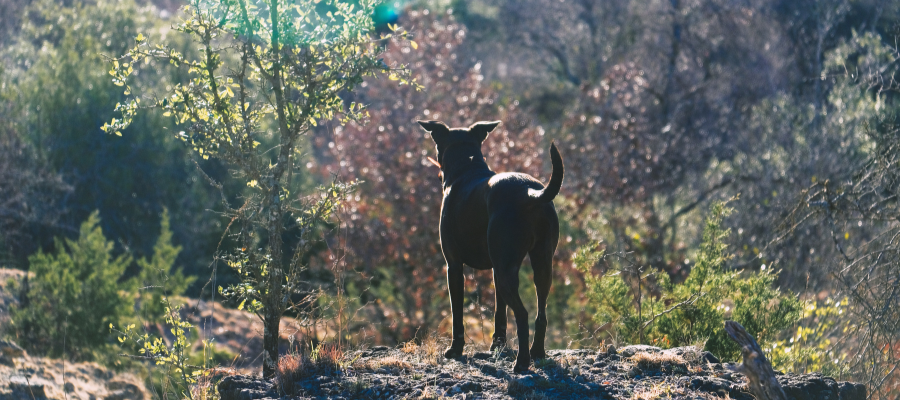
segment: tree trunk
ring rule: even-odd
[[[272,309],[267,308],[265,312],[264,326],[263,370],[263,379],[272,379],[275,375],[279,354],[279,342],[278,344],[281,315]]]

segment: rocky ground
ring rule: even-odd
[[[134,400],[149,399],[142,379],[130,373],[116,373],[96,363],[73,363],[39,357],[30,357],[11,341],[0,341],[0,400],[39,399],[77,399]]]
[[[536,362],[527,374],[513,374],[514,353],[510,351],[493,353],[485,352],[471,352],[456,360],[442,360],[437,346],[417,346],[408,344],[401,348],[374,347],[344,355],[343,365],[337,368],[317,368],[307,365],[304,372],[280,373],[294,377],[268,381],[244,375],[227,376],[218,383],[218,391],[222,400],[279,399],[605,399],[754,399],[746,390],[746,377],[731,370],[732,365],[720,363],[713,355],[690,347],[664,350],[648,346],[633,346],[595,350],[549,350],[549,358]],[[781,375],[779,379],[790,399],[803,400],[866,400],[866,391],[863,385],[838,381],[818,374]]]
[[[27,354],[12,340],[0,340],[0,400],[13,399],[103,399],[116,400],[156,398],[147,387],[142,378],[130,373],[117,373],[97,363],[74,363]],[[262,325],[255,316],[247,312],[225,308],[221,304],[184,298],[174,299],[184,305],[183,316],[198,329],[199,337],[193,337],[196,348],[200,348],[202,340],[211,339],[218,350],[231,355],[225,365],[242,372],[257,371],[262,367],[258,356],[262,348]],[[9,307],[17,303],[14,287],[23,280],[25,272],[13,269],[0,268],[0,329],[9,323]],[[298,332],[298,324],[292,318],[285,318],[282,322],[282,336],[285,352],[291,335]],[[171,340],[171,332],[161,326],[154,334],[161,332]]]
[[[250,375],[227,375],[217,384],[218,393],[223,400],[282,399],[557,399],[752,399],[746,389],[746,379],[710,354],[687,348],[662,350],[647,346],[629,346],[618,349],[588,350],[550,350],[548,359],[537,361],[527,374],[512,374],[514,351],[491,353],[477,350],[476,345],[469,345],[465,356],[455,360],[445,360],[441,355],[446,344],[435,337],[430,337],[418,344],[408,343],[399,348],[375,347],[344,353],[337,351],[312,361],[307,357],[294,357],[295,364],[283,363],[279,380],[266,381]],[[117,400],[154,398],[140,378],[130,374],[115,373],[95,363],[65,363],[61,361],[29,356],[11,342],[0,340],[0,399],[104,399]],[[250,313],[226,309],[217,304],[185,299],[184,314],[200,331],[203,338],[211,338],[219,349],[237,355],[229,364],[240,372],[259,371],[261,346],[259,322]],[[789,398],[800,400],[865,400],[866,392],[862,385],[837,381],[817,374],[781,375],[780,380]],[[0,324],[7,322],[9,305],[16,302],[7,287],[10,280],[21,280],[25,273],[0,268]],[[284,343],[299,329],[295,321],[286,318],[282,327]]]

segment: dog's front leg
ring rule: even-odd
[[[451,345],[444,354],[446,358],[457,358],[462,356],[465,340],[465,336],[463,320],[464,286],[463,264],[456,262],[452,263],[448,262],[447,275],[450,298],[451,302],[452,320],[452,340]]]

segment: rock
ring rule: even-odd
[[[12,376],[9,380],[9,387],[14,394],[22,398],[32,398],[39,399],[46,398],[46,396],[43,384],[31,382],[24,376]]]
[[[104,400],[143,400],[143,395],[139,391],[135,393],[125,389],[112,390],[108,395],[104,397]]]
[[[711,376],[697,376],[690,380],[690,387],[697,390],[715,394],[719,397],[724,397],[729,396],[733,399],[740,400],[754,400],[753,396],[746,392],[741,391],[739,386],[732,383],[726,380]]]
[[[493,376],[497,374],[497,368],[494,366],[490,364],[484,364],[482,365],[481,365],[480,369],[484,374]]]
[[[10,359],[25,357],[26,353],[24,349],[23,349],[14,342],[9,340],[0,340],[0,352],[4,356]]]
[[[530,376],[531,375],[527,375],[513,380],[514,383],[519,386],[529,388],[534,387],[536,383],[534,377]]]
[[[218,383],[217,388],[221,400],[244,400],[263,399],[270,391],[275,396],[273,385],[271,382],[245,375],[232,375],[224,378]]]
[[[75,389],[75,388],[74,384],[70,382],[66,382],[64,385],[64,390],[66,393],[70,393],[74,391]]]
[[[634,378],[639,375],[641,374],[641,370],[637,367],[633,367],[629,369],[628,369],[626,373],[626,375],[630,378]]]
[[[481,392],[482,391],[482,387],[479,383],[470,381],[465,381],[457,384],[453,386],[448,391],[455,394],[460,393]]]
[[[606,350],[606,354],[609,355],[617,354],[617,349],[614,345],[610,344],[607,348]]]
[[[825,377],[818,373],[803,375],[798,375],[790,374],[779,376],[778,379],[788,397],[797,400],[861,400],[866,399],[866,389],[864,385],[847,382],[838,383],[833,378]]]
[[[657,353],[663,351],[658,347],[646,345],[630,345],[619,349],[618,353],[624,357],[630,357],[637,353],[642,352],[653,353]]]
[[[715,356],[711,353],[707,351],[705,351],[701,353],[701,360],[705,362],[715,364],[719,364],[720,360]]]

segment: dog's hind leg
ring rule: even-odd
[[[452,339],[451,346],[445,351],[444,356],[447,358],[457,358],[462,356],[465,342],[465,336],[463,319],[464,287],[465,278],[463,272],[463,264],[458,262],[448,262],[447,275],[450,298],[451,302],[452,320]]]
[[[517,224],[515,217],[500,222],[492,221],[488,229],[488,246],[492,263],[494,268],[495,288],[502,299],[513,312],[516,322],[518,341],[518,354],[513,372],[522,372],[528,370],[531,360],[528,350],[529,340],[529,331],[528,312],[519,295],[519,270],[528,248],[521,245],[530,241],[525,229]]]
[[[537,316],[535,322],[535,333],[533,342],[530,351],[530,355],[534,359],[546,358],[546,354],[544,344],[547,325],[546,308],[547,300],[552,282],[552,260],[555,249],[555,241],[550,245],[546,245],[538,244],[539,247],[534,249],[530,252],[530,258],[534,273],[534,281],[537,297]]]
[[[523,372],[529,369],[531,361],[530,355],[528,351],[529,338],[529,333],[528,312],[523,303],[519,295],[518,290],[519,279],[518,277],[519,265],[508,263],[502,272],[496,275],[498,279],[495,283],[496,289],[513,312],[516,320],[516,331],[518,338],[518,352],[513,372]],[[494,267],[497,268],[496,262]]]
[[[495,293],[495,304],[494,331],[490,351],[494,351],[499,348],[503,348],[506,344],[507,336],[507,305],[500,294],[499,290],[496,289],[496,284],[497,280],[496,271],[494,271]]]

